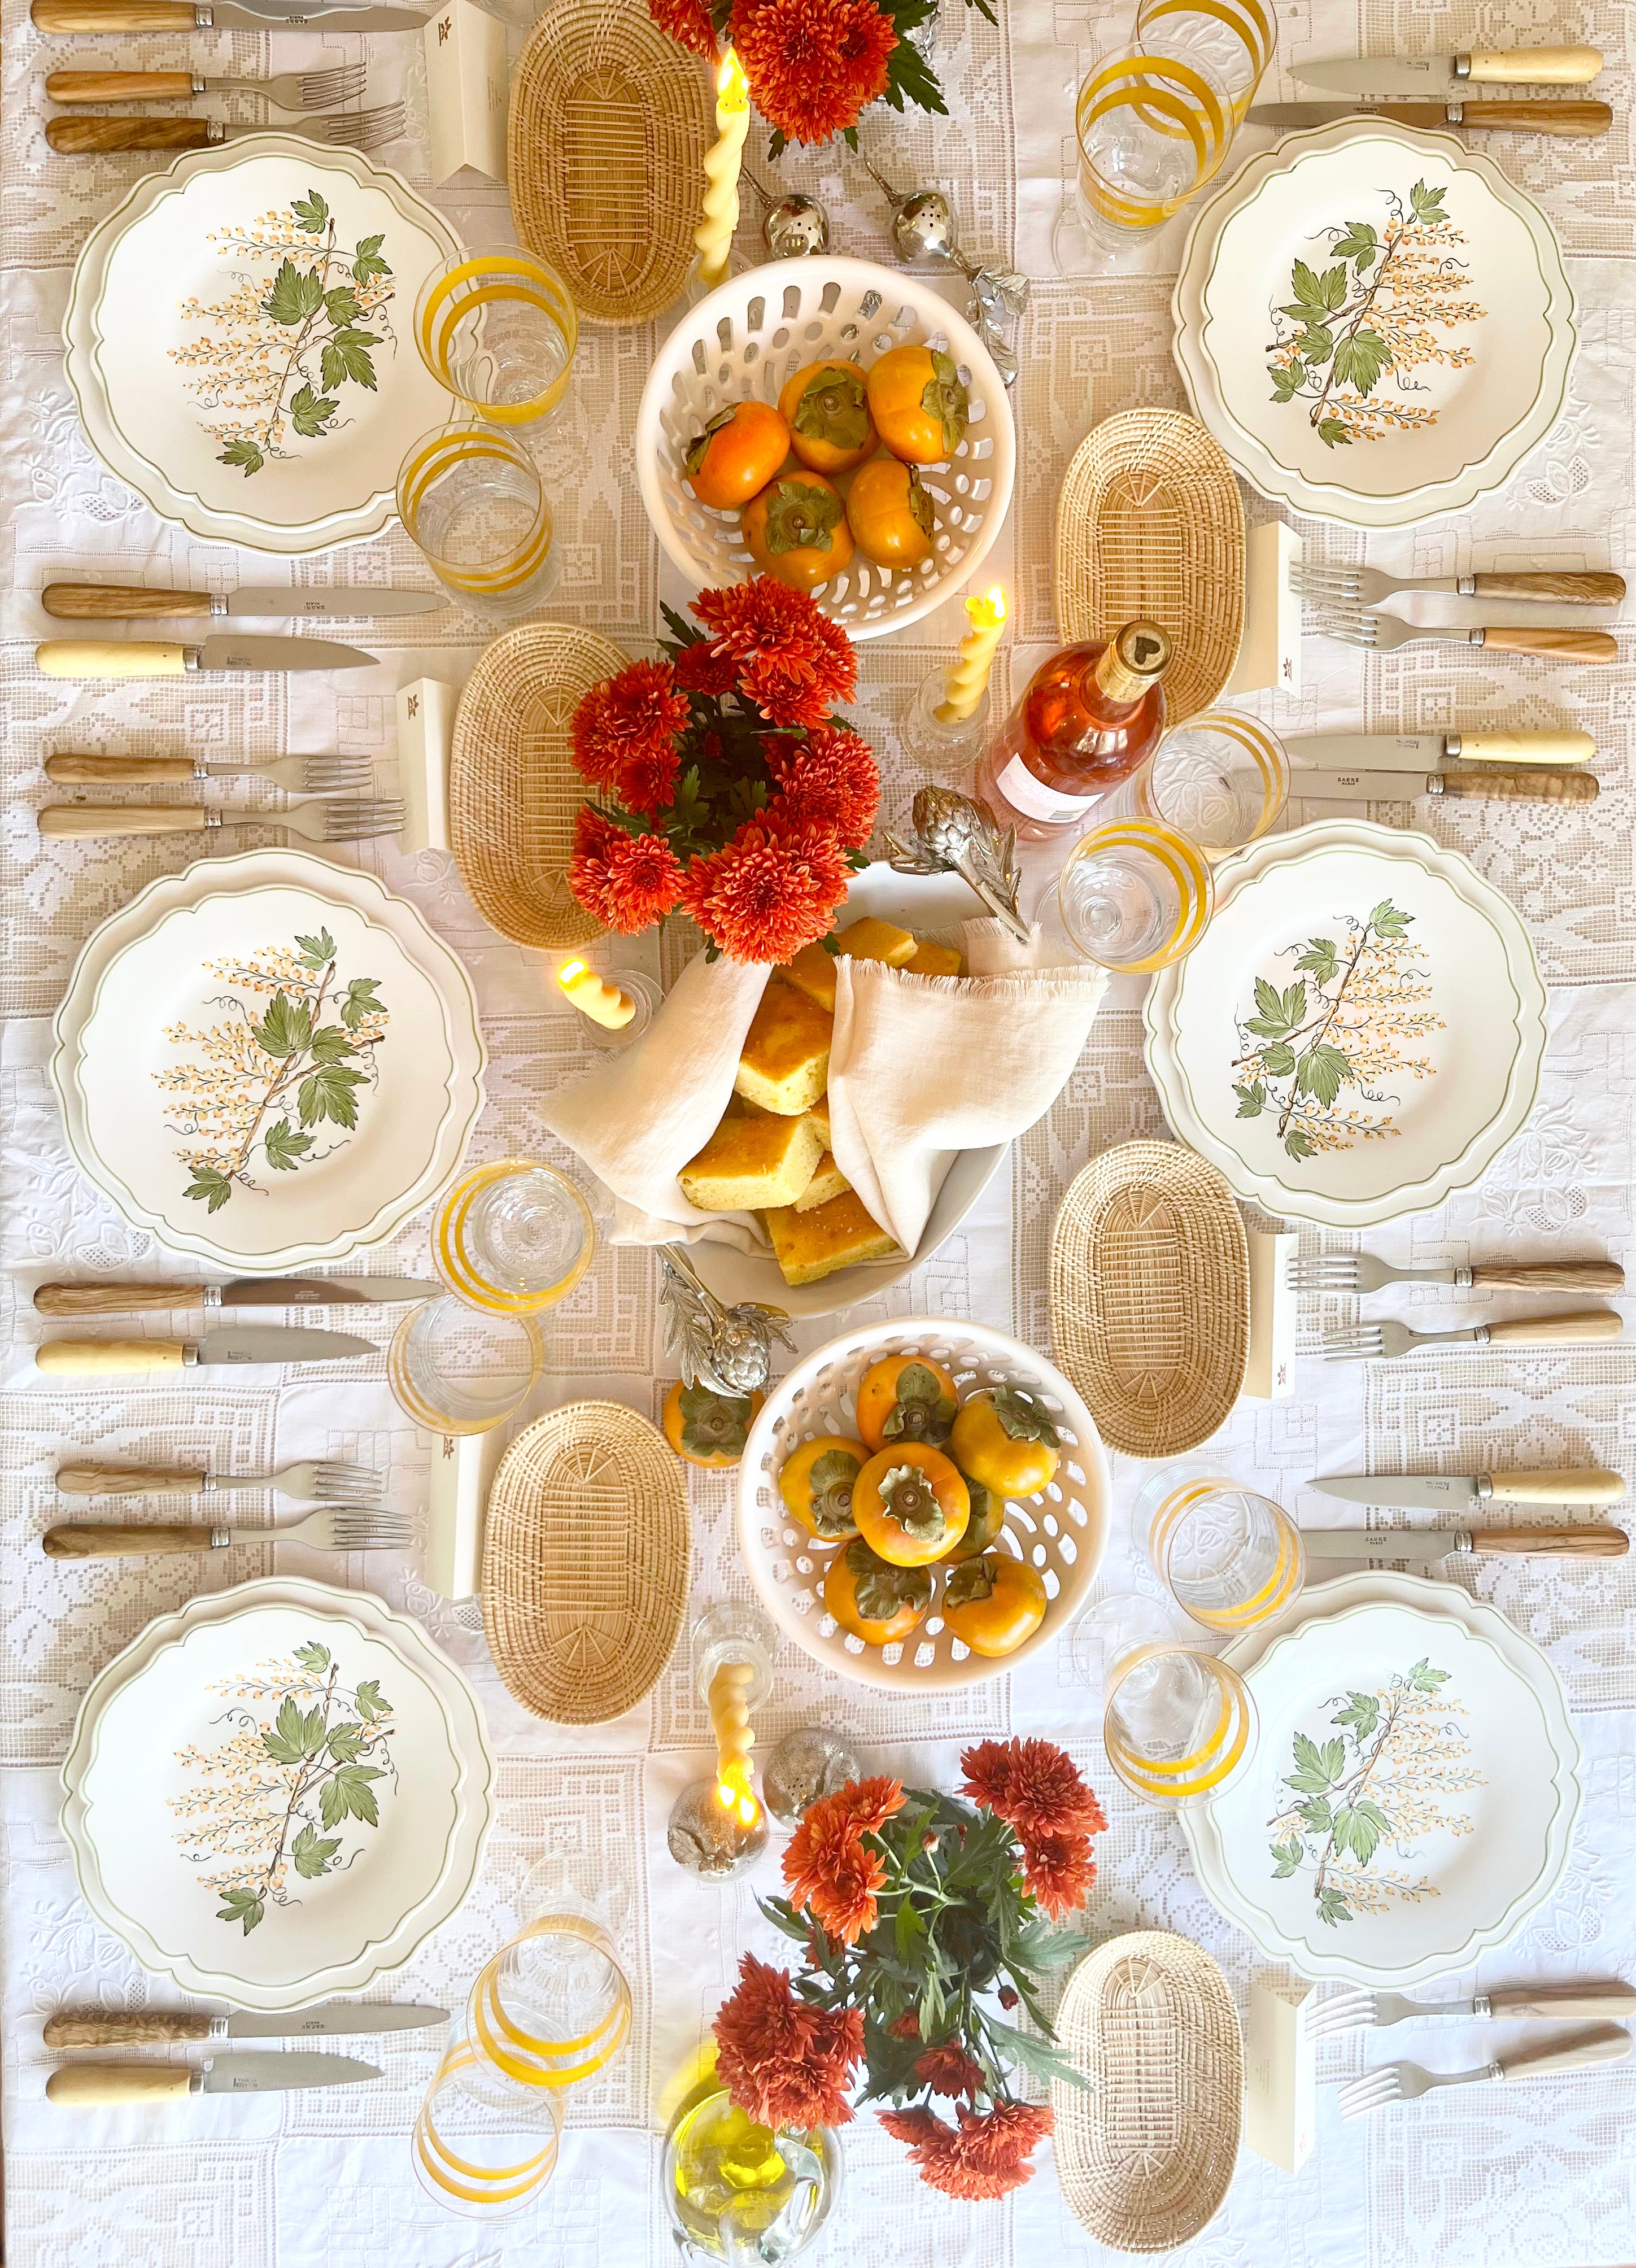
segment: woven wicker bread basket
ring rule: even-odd
[[[1137,1931],[1116,1937],[1087,1955],[1072,1973],[1056,2022],[1060,2044],[1089,2088],[1052,2082],[1056,2159],[1064,2197],[1075,2218],[1093,2236],[1115,2250],[1134,2253],[1166,2252],[1198,2235],[1218,2211],[1232,2179],[1240,2137],[1243,2077],[1242,2038],[1236,2011],[1222,1970],[1212,1958],[1185,1937],[1164,1931]]]
[[[1094,1160],[1069,1185],[1053,1226],[1050,1278],[1050,1332],[1054,1358],[1088,1407],[1106,1443],[1128,1455],[1157,1459],[1182,1454],[1205,1441],[1226,1421],[1242,1389],[1249,1349],[1249,1255],[1244,1226],[1231,1189],[1215,1167],[1178,1145],[1145,1141],[1124,1145]]]
[[[582,320],[632,326],[657,316],[682,296],[692,259],[709,130],[706,72],[656,26],[642,0],[561,0],[536,19],[512,74],[508,127],[508,177],[514,224],[520,240],[562,274]]]
[[[1244,622],[1245,531],[1242,497],[1227,454],[1200,423],[1175,411],[1139,409],[1116,415],[1092,430],[1072,459],[1060,491],[1056,523],[1055,608],[1065,641],[1109,637],[1124,623],[1143,615],[1161,624],[1172,637],[1175,655],[1165,680],[1168,721],[1175,726],[1218,700],[1236,665]]]
[[[496,1474],[489,1498],[482,1577],[484,1624],[496,1668],[512,1697],[534,1716],[559,1723],[596,1724],[619,1718],[645,1697],[667,1665],[682,1629],[691,1570],[691,1532],[685,1486],[678,1462],[654,1427],[622,1403],[587,1401],[557,1410],[528,1428],[511,1444]]]
[[[450,838],[458,870],[473,902],[498,933],[524,946],[551,948],[582,946],[603,936],[602,926],[573,900],[566,880],[575,818],[587,791],[569,755],[570,726],[579,700],[593,684],[626,666],[628,656],[592,630],[542,622],[505,632],[486,647],[461,696],[453,730],[450,771]]]

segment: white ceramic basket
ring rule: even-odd
[[[920,619],[969,579],[992,547],[1009,509],[1015,469],[1015,437],[1010,407],[999,371],[973,329],[929,284],[871,262],[816,255],[767,265],[729,279],[682,316],[660,349],[645,387],[637,424],[636,457],[643,501],[666,554],[696,589],[743,583],[757,572],[733,513],[708,510],[682,482],[682,453],[712,414],[740,399],[776,402],[782,387],[805,364],[838,354],[868,365],[895,346],[922,342],[950,353],[970,394],[970,427],[950,464],[921,471],[937,512],[934,556],[912,572],[893,573],[873,565],[859,555],[814,594],[825,612],[856,639],[884,634]]]
[[[961,1688],[1003,1674],[1061,1635],[1094,1577],[1107,1541],[1110,1481],[1101,1439],[1083,1402],[1049,1360],[1008,1335],[961,1319],[910,1319],[860,1324],[807,1357],[773,1389],[750,1431],[740,1469],[737,1509],[741,1545],[754,1587],[780,1627],[821,1664],[867,1683],[904,1692]],[[777,1476],[785,1461],[802,1441],[827,1433],[856,1436],[856,1388],[866,1370],[881,1357],[919,1352],[953,1373],[962,1400],[974,1389],[1006,1385],[1020,1386],[1042,1398],[1061,1437],[1062,1451],[1054,1482],[1031,1498],[1007,1501],[1004,1531],[995,1548],[1009,1550],[1037,1568],[1050,1600],[1045,1620],[1034,1636],[1007,1657],[985,1660],[965,1648],[942,1623],[936,1598],[928,1617],[903,1641],[881,1648],[866,1646],[829,1616],[818,1590],[836,1548],[819,1546],[788,1513],[778,1493]]]

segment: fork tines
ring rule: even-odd
[[[1361,1326],[1355,1330],[1326,1339],[1323,1349],[1323,1359],[1330,1361],[1349,1361],[1382,1357],[1385,1351],[1383,1333],[1380,1327]]]
[[[303,759],[300,774],[304,792],[317,793],[338,793],[368,787],[373,772],[371,758],[340,755],[321,755]]]
[[[1314,2040],[1373,2025],[1376,2021],[1375,1994],[1370,1990],[1355,1987],[1312,2006],[1307,2013],[1306,2028],[1308,2037]]]
[[[1288,1286],[1295,1291],[1319,1290],[1345,1290],[1355,1287],[1360,1272],[1357,1255],[1332,1254],[1292,1258],[1288,1270]]]
[[[1367,2114],[1388,2103],[1404,2099],[1400,2066],[1394,2063],[1374,2069],[1342,2088],[1337,2099],[1342,2118],[1350,2119]]]
[[[381,1513],[337,1511],[328,1516],[334,1545],[337,1550],[406,1550],[412,1541],[412,1526],[407,1516]]]
[[[1347,606],[1342,600],[1326,598],[1322,602],[1328,618],[1319,625],[1319,634],[1360,647],[1374,647],[1379,642],[1380,617],[1356,606]]]
[[[312,1495],[315,1501],[330,1505],[365,1507],[378,1502],[384,1484],[384,1475],[371,1468],[335,1462],[321,1462],[313,1468]]]
[[[401,799],[380,799],[335,800],[321,806],[326,841],[345,841],[394,832],[403,827],[407,807]],[[269,824],[277,824],[279,814],[266,814]]]
[[[344,112],[312,122],[322,128],[324,136],[332,146],[349,146],[368,151],[395,138],[403,132],[406,114],[405,106],[402,101],[353,114]]]
[[[365,62],[303,72],[299,78],[299,96],[303,107],[315,110],[345,103],[362,94],[366,82],[368,66]]]
[[[1310,564],[1303,562],[1291,569],[1291,588],[1300,595],[1315,597],[1325,594],[1345,600],[1357,600],[1360,595],[1362,577],[1365,571],[1360,568],[1323,564]]]

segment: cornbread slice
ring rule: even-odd
[[[898,1246],[871,1218],[854,1192],[849,1189],[812,1211],[801,1213],[792,1206],[767,1209],[766,1226],[785,1283],[795,1286],[814,1282],[844,1267],[897,1255]]]
[[[932,942],[922,940],[918,942],[914,955],[903,965],[906,972],[932,977],[957,976],[966,974],[963,955],[955,949]]]
[[[805,993],[775,978],[769,982],[745,1040],[734,1086],[740,1094],[780,1116],[795,1116],[806,1113],[825,1091],[834,1019]]]
[[[798,988],[827,1012],[833,1013],[836,996],[835,955],[819,940],[804,946],[790,963],[782,966],[776,973]]]
[[[703,1148],[677,1175],[687,1197],[703,1211],[726,1211],[792,1206],[810,1183],[822,1148],[819,1136],[806,1117],[724,1118]]]
[[[826,1095],[816,1101],[807,1115],[820,1134],[825,1151],[832,1145],[829,1102]]]
[[[911,932],[874,917],[864,917],[839,934],[837,952],[847,956],[882,961],[893,967],[904,967],[913,957],[918,943]]]
[[[808,1212],[825,1204],[834,1197],[850,1189],[851,1186],[836,1165],[832,1154],[826,1151],[821,1157],[807,1190],[794,1202],[797,1213]]]

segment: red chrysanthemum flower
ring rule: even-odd
[[[1102,1832],[1108,1824],[1100,1805],[1071,1759],[1058,1746],[1043,1739],[1014,1740],[1006,1742],[983,1742],[963,1752],[961,1760],[964,1793],[1009,1822],[1024,1837],[1064,1837]]]
[[[908,2040],[917,2040],[921,2036],[917,2014],[914,2009],[910,2009],[889,2023],[886,2029],[894,2036]]]
[[[618,765],[611,785],[618,801],[629,811],[648,817],[666,810],[674,799],[681,765],[675,741],[667,740],[660,746],[629,756]]]
[[[770,735],[763,747],[768,769],[780,790],[778,814],[789,822],[814,824],[832,830],[845,847],[861,849],[871,833],[880,805],[880,776],[871,748],[855,732],[828,723],[816,727],[806,740]]]
[[[857,660],[846,630],[825,616],[811,597],[762,575],[744,584],[703,593],[690,603],[693,613],[715,635],[718,647],[735,659],[740,693],[777,726],[814,725],[822,722],[838,702],[851,699],[857,686]]]
[[[829,1797],[820,1798],[812,1808],[824,1808],[837,1818],[846,1819],[862,1831],[878,1833],[884,1823],[904,1806],[902,1781],[885,1776],[873,1776],[849,1782]]]
[[[935,2190],[967,2202],[1001,2198],[1024,2184],[1032,2176],[1031,2154],[1038,2141],[1053,2131],[1053,2114],[1048,2108],[1000,2102],[982,2115],[961,2107],[958,2127],[952,2127],[925,2109],[881,2112],[881,2123],[894,2138],[910,2146],[910,2156],[923,2181]]]
[[[714,60],[717,49],[714,30],[708,11],[700,0],[648,0],[649,13],[660,28],[688,51],[707,60]]]
[[[718,2072],[734,2102],[752,2119],[772,2129],[844,2124],[854,2115],[846,2094],[864,2051],[863,2017],[859,2010],[830,2011],[799,1999],[792,1991],[789,1976],[747,1954],[741,1958],[739,1985],[718,2012],[712,2029],[718,2045]]]
[[[829,1937],[851,1945],[873,1928],[878,1917],[878,1896],[888,1876],[881,1856],[866,1846],[862,1830],[854,1821],[812,1808],[796,1830],[783,1859],[784,1875],[793,1904],[805,1909]]]
[[[689,691],[719,697],[737,688],[737,663],[732,654],[719,648],[714,640],[700,639],[680,649],[674,664],[676,684]]]
[[[937,2095],[969,2098],[985,2089],[986,2081],[981,2067],[957,2041],[950,2040],[931,2048],[917,2059],[915,2067],[917,2075]]]
[[[1095,1879],[1096,1868],[1087,1837],[1080,1834],[1022,1838],[1023,1868],[1026,1885],[1048,1916],[1058,1920],[1082,1905]]]
[[[631,836],[590,808],[582,806],[576,818],[574,848],[568,867],[569,886],[577,902],[606,927],[623,934],[636,934],[674,909],[682,896],[683,869],[663,835]]]
[[[785,828],[769,814],[746,823],[722,850],[694,858],[688,870],[682,898],[688,910],[709,939],[737,960],[781,963],[828,932],[834,910],[845,895],[850,873],[836,837],[814,828]]]
[[[750,83],[754,100],[765,117],[791,140],[819,144],[855,125],[863,107],[884,92],[897,35],[891,22],[871,0],[737,0],[733,17],[733,41]]]
[[[669,662],[639,661],[591,688],[577,707],[571,728],[571,742],[573,762],[582,774],[600,788],[615,789],[625,767],[649,762],[674,751],[674,740],[689,718],[689,703],[676,689]]]

